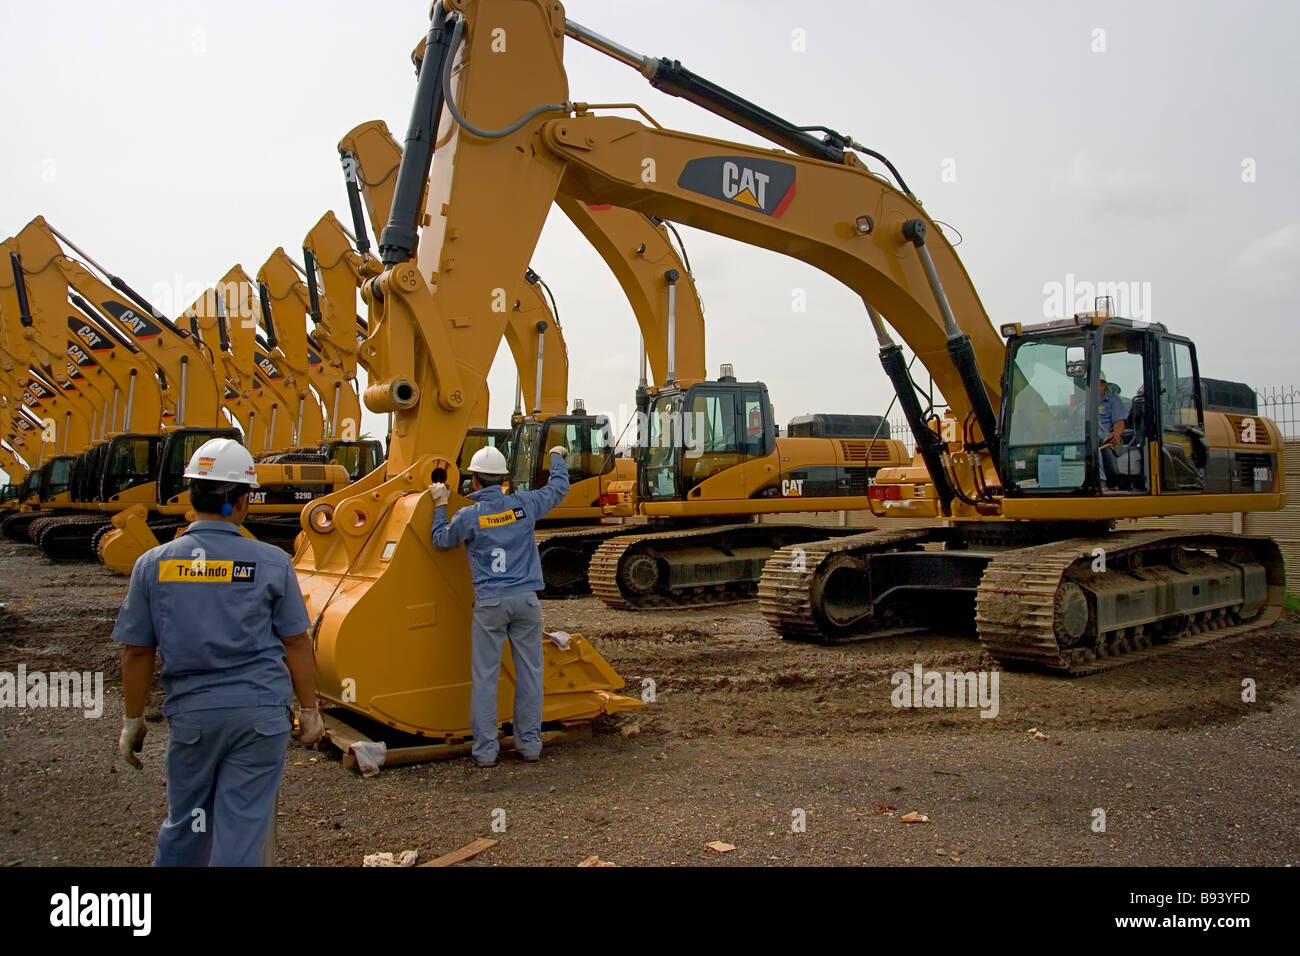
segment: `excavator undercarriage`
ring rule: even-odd
[[[785,639],[829,644],[871,639],[943,624],[974,630],[994,661],[1003,666],[1081,676],[1146,659],[1165,650],[1201,644],[1272,625],[1280,615],[1284,594],[1283,566],[1278,546],[1270,540],[1237,535],[1144,531],[1111,532],[1085,523],[1075,526],[1008,525],[1003,535],[968,534],[960,527],[875,532],[784,548],[766,564],[758,591],[763,618]],[[983,526],[969,531],[1002,530]]]

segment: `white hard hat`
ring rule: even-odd
[[[468,470],[473,473],[491,476],[505,476],[508,472],[507,462],[501,451],[493,446],[485,446],[477,451],[472,457]]]
[[[194,452],[184,473],[186,479],[199,479],[222,483],[244,484],[252,488],[258,487],[254,460],[246,448],[235,439],[217,437],[206,442]]]

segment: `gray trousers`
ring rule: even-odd
[[[515,691],[512,721],[516,751],[525,756],[540,755],[543,694],[542,616],[539,600],[533,592],[477,599],[474,607],[472,633],[472,689],[470,721],[474,739],[472,755],[479,762],[492,762],[499,753],[498,732],[498,684],[500,667],[506,640],[510,643],[515,673]]]
[[[265,861],[264,853],[274,821],[276,797],[283,776],[291,723],[285,707],[262,706],[202,710],[173,715],[169,720],[169,741],[165,761],[169,815],[158,832],[154,866],[259,866]]]

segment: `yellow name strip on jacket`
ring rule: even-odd
[[[520,508],[509,511],[491,515],[484,515],[479,517],[478,521],[481,528],[488,528],[506,525],[513,523],[518,519],[524,516],[523,509]]]
[[[228,583],[233,579],[234,561],[164,560],[159,563],[159,581],[164,583],[185,582]]]

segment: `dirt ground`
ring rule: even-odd
[[[506,758],[494,771],[475,770],[467,759],[387,769],[371,780],[342,769],[335,755],[291,745],[277,817],[281,864],[360,866],[364,853],[417,849],[423,861],[487,836],[501,842],[465,865],[572,865],[592,855],[623,865],[977,864],[1278,865],[1299,863],[1300,615],[1289,614],[1271,630],[1079,680],[1002,672],[998,716],[984,720],[975,709],[899,709],[891,704],[891,674],[920,663],[928,670],[978,670],[988,666],[972,638],[916,635],[830,649],[781,642],[766,628],[754,603],[727,608],[643,613],[611,611],[593,599],[545,603],[547,628],[584,633],[639,696],[644,678],[653,679],[657,700],[635,714],[604,719],[593,738],[550,748],[537,765]],[[167,728],[154,711],[139,773],[114,759],[122,706],[116,646],[108,639],[126,581],[95,565],[53,565],[30,547],[0,541],[0,671],[103,670],[104,715],[88,720],[79,710],[0,708],[0,865],[145,865],[165,809],[163,763]],[[1256,681],[1256,702],[1241,701],[1246,678]],[[926,814],[930,824],[901,822],[909,810]],[[736,846],[725,854],[705,847],[715,839]]]

